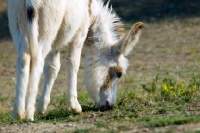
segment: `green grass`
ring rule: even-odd
[[[6,124],[10,123],[11,114],[12,113],[7,111],[5,112],[1,112],[0,115],[0,125],[5,124]]]
[[[185,80],[180,77],[178,78],[168,73],[161,79],[158,72],[153,80],[149,83],[145,84],[141,84],[141,90],[144,95],[138,95],[138,92],[133,89],[129,88],[120,88],[119,93],[117,98],[117,102],[114,110],[104,112],[100,112],[97,106],[92,103],[85,90],[80,90],[79,94],[79,101],[81,101],[83,111],[83,115],[76,115],[66,108],[66,94],[64,93],[57,97],[53,97],[51,101],[51,105],[55,107],[49,110],[48,114],[45,118],[41,118],[36,115],[35,118],[35,122],[56,122],[60,121],[75,122],[84,122],[88,120],[91,122],[95,121],[94,117],[99,119],[93,124],[98,128],[104,128],[108,127],[110,122],[118,122],[122,121],[133,122],[137,124],[141,124],[145,126],[155,127],[159,126],[163,126],[175,124],[180,124],[192,122],[200,122],[200,116],[196,116],[195,114],[198,113],[199,109],[196,105],[196,103],[200,97],[199,93],[200,85],[200,76],[194,73],[191,75],[189,80]],[[10,123],[11,112],[0,112],[0,124],[6,124]],[[126,126],[118,126],[116,131],[127,130],[130,128]],[[87,130],[77,129],[76,132],[84,132]],[[25,121],[17,121],[16,123],[27,122]],[[90,117],[92,115],[91,119],[86,119]]]
[[[104,131],[106,130],[102,130],[102,131],[98,129],[93,128],[83,129],[78,129],[78,128],[74,130],[73,133],[95,133],[93,132],[100,133],[120,133],[118,132],[120,131],[111,129]]]

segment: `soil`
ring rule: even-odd
[[[63,122],[61,123],[27,123],[19,124],[5,125],[0,127],[0,132],[4,133],[13,133],[17,132],[28,133],[34,132],[33,133],[48,133],[59,132],[57,133],[66,132],[73,132],[79,129],[86,129],[95,128],[94,124],[90,123],[68,122],[70,123]],[[188,131],[192,132],[199,131],[200,129],[200,123],[191,123],[180,125],[176,125],[161,127],[150,127],[152,128],[144,127],[138,127],[131,123],[126,123],[120,122],[120,125],[130,125],[130,130],[125,130],[120,132],[129,133],[137,133],[156,132],[162,132],[173,131],[173,133],[182,133]],[[119,123],[114,123],[113,125],[106,128],[98,128],[97,131],[101,131],[101,132],[105,131],[109,129],[111,130],[115,130],[115,124],[119,125]]]

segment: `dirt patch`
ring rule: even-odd
[[[101,128],[96,127],[93,123],[89,123],[73,122],[64,122],[60,123],[27,123],[19,124],[5,125],[0,127],[0,132],[4,133],[9,132],[9,133],[20,132],[34,132],[41,133],[60,132],[70,132],[83,131],[90,132],[90,128],[91,129],[94,131],[102,132],[107,131],[109,130],[114,132],[115,131],[117,126],[119,126],[119,123],[113,123],[112,125],[105,128],[101,127]],[[120,127],[127,126],[128,124],[129,128],[130,129],[124,129],[120,132],[134,133],[149,132],[168,132],[181,133],[188,131],[192,132],[199,131],[200,129],[200,123],[192,123],[180,125],[175,125],[163,127],[155,127],[157,128],[151,127],[152,128],[146,127],[142,127],[136,126],[132,123],[124,122],[120,122]]]

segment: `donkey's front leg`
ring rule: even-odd
[[[31,120],[33,121],[34,119],[35,105],[36,99],[38,88],[38,86],[41,74],[43,69],[44,59],[42,55],[42,49],[43,48],[39,49],[37,55],[33,56],[32,55],[31,62],[31,66],[29,80],[28,88],[26,98],[26,110],[27,114],[26,115],[26,119]]]
[[[37,107],[37,112],[40,116],[44,117],[46,115],[47,111],[47,107],[50,101],[50,94],[55,80],[59,71],[60,67],[60,52],[58,51],[53,51],[48,54],[44,68],[44,84],[42,94],[39,99]]]
[[[79,68],[80,62],[80,58],[81,54],[82,44],[78,46],[71,46],[73,45],[72,43],[69,47],[69,53],[66,60],[67,64],[67,70],[68,82],[68,86],[67,101],[68,107],[75,113],[80,114],[82,111],[82,109],[78,101],[77,96],[77,75]]]

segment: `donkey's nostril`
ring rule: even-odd
[[[113,109],[113,107],[114,107],[112,103],[111,105],[107,99],[106,103],[107,104],[99,107],[100,109],[100,111],[104,111]]]
[[[106,106],[109,106],[109,102],[110,101],[106,100]]]

